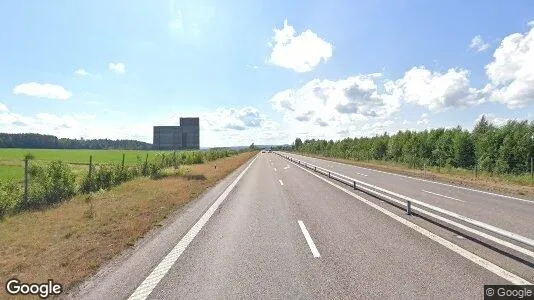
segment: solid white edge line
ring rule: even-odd
[[[463,200],[462,200],[452,197],[440,194],[425,190],[422,190],[423,192],[431,194],[438,196],[439,196],[453,200],[461,202],[467,202]]]
[[[133,300],[146,299],[160,281],[166,274],[174,264],[207,222],[213,214],[227,197],[245,173],[251,166],[257,158],[257,155],[250,163],[238,176],[224,191],[201,217],[189,230],[175,246],[160,262],[137,288],[128,299]]]
[[[318,175],[295,164],[298,167],[325,182],[333,186],[355,198],[385,214],[400,223],[412,229],[445,247],[460,255],[478,265],[515,285],[529,285],[533,284],[518,276],[467,250],[413,223],[362,197]]]
[[[381,173],[397,176],[410,179],[441,185],[470,191],[477,192],[490,195],[516,200],[534,204],[533,200],[524,199],[516,197],[505,195],[480,190],[471,188],[463,187],[431,180],[404,175],[383,171],[367,168],[339,162],[336,161],[330,161],[343,166],[348,166]],[[292,155],[305,157],[327,162],[331,162],[327,160],[306,156],[298,154],[292,154]]]
[[[315,259],[320,257],[320,254],[311,237],[303,222],[300,220],[298,220],[298,223],[303,234],[312,253]]]
[[[283,186],[284,185],[283,181],[279,179],[280,186],[281,184]]]

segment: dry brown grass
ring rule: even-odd
[[[492,177],[485,174],[480,174],[476,177],[472,172],[468,171],[461,172],[456,170],[448,172],[445,168],[439,173],[435,171],[412,169],[399,165],[374,163],[326,157],[306,154],[308,156],[354,165],[367,168],[415,177],[463,186],[481,189],[499,193],[502,193],[514,196],[520,196],[534,199],[534,187],[516,184],[508,182],[502,178],[496,176]]]
[[[51,278],[69,288],[96,272],[100,266],[130,246],[173,211],[193,199],[251,158],[256,153],[245,153],[200,165],[188,166],[187,176],[169,177],[158,180],[143,178],[128,182],[109,191],[96,194],[90,200],[84,194],[55,207],[36,212],[26,212],[7,218],[0,222],[0,281],[3,286],[9,278],[15,277],[24,282],[45,282]],[[0,298],[8,296],[3,287]]]

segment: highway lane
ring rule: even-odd
[[[534,200],[505,196],[507,195],[490,194],[470,189],[464,189],[449,185],[444,185],[436,182],[403,176],[331,161],[290,153],[285,153],[293,158],[320,166],[367,183],[375,185],[395,192],[462,215],[480,221],[508,230],[532,239],[534,238]]]
[[[273,154],[261,154],[230,195],[149,296],[150,299],[205,298],[340,298],[370,297],[375,298],[446,298],[463,299],[480,297],[483,283],[506,284],[506,280],[464,258],[405,226],[401,226],[392,219],[295,167],[287,168],[287,162]],[[298,221],[304,224],[321,256],[315,258]]]
[[[172,263],[161,279],[154,282],[148,299],[263,298],[424,298],[470,299],[482,297],[483,284],[505,284],[510,283],[496,273],[478,265],[423,234],[303,170],[274,154],[260,154],[245,172],[238,176],[234,174],[198,200],[144,244],[137,248],[129,258],[106,272],[71,298],[94,299],[127,299],[167,257],[166,253],[182,242],[203,217],[198,214],[197,203],[205,209],[220,199],[232,180],[239,180],[200,230]]]

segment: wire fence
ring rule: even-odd
[[[36,160],[32,155],[27,155],[23,161],[24,171],[23,180],[0,180],[0,218],[7,214],[11,214],[30,209],[34,209],[55,204],[70,198],[77,194],[83,194],[108,189],[140,176],[146,176],[154,179],[162,176],[164,169],[169,168],[178,169],[180,165],[198,164],[234,155],[239,152],[232,150],[215,150],[211,151],[187,151],[167,153],[157,153],[149,160],[148,152],[143,158],[137,155],[135,163],[126,163],[126,154],[122,153],[122,158],[119,163],[112,163],[108,162],[96,163],[90,154],[86,162],[67,163],[59,160],[48,162]]]

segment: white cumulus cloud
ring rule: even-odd
[[[85,70],[86,69],[80,68],[76,70],[75,73],[76,75],[81,76],[88,76],[90,73]]]
[[[16,95],[24,95],[42,98],[54,99],[61,100],[65,100],[69,99],[73,94],[67,90],[63,86],[52,84],[43,84],[35,82],[26,83],[20,84],[14,87],[12,92]]]
[[[420,118],[420,119],[417,123],[417,125],[428,125],[429,121],[428,117],[428,113],[423,113]]]
[[[0,103],[0,113],[7,113],[9,111],[6,105],[2,103]]]
[[[480,35],[478,35],[472,38],[469,48],[474,50],[478,52],[482,52],[488,49],[489,49],[490,45],[489,43],[486,43]]]
[[[358,75],[335,81],[314,79],[308,82],[299,88],[283,90],[273,95],[270,100],[273,109],[281,113],[283,117],[285,130],[296,135],[313,138],[331,138],[340,137],[344,134],[358,135],[363,133],[362,129],[364,125],[373,120],[383,125],[388,117],[400,108],[400,94],[398,89],[391,88],[392,82],[381,83],[381,74],[375,73],[364,75]],[[382,127],[374,126],[372,130],[381,130]]]
[[[250,128],[256,128],[261,127],[265,118],[256,108],[249,106],[241,108],[219,108],[212,112],[202,114],[203,124],[207,126],[210,130],[218,131],[231,130],[246,130]]]
[[[179,117],[198,116],[200,119],[200,139],[202,147],[221,146],[249,145],[252,143],[260,144],[279,143],[283,141],[288,141],[292,138],[287,131],[283,130],[278,123],[268,118],[256,108],[251,106],[245,106],[243,107],[220,107],[211,111],[195,112],[191,112],[186,115],[176,114],[169,119],[168,124],[178,124]]]
[[[381,74],[370,74],[368,75],[359,75],[336,81],[314,79],[297,89],[289,89],[278,92],[272,97],[270,101],[274,109],[299,121],[308,121],[312,120],[319,125],[323,125],[330,119],[365,119],[375,117],[386,117],[399,108],[398,95],[393,94],[395,91],[388,89],[388,85],[381,86],[378,82]]]
[[[486,66],[486,73],[490,81],[488,88],[491,89],[491,100],[500,102],[506,105],[510,108],[521,108],[534,103],[534,27],[531,27],[529,31],[525,33],[514,33],[509,35],[504,38],[499,46],[495,51],[493,55],[493,61]]]
[[[126,68],[124,63],[114,63],[110,62],[108,65],[109,70],[118,74],[123,74],[126,72]]]
[[[498,117],[494,114],[490,113],[486,113],[484,114],[480,114],[475,120],[473,124],[474,125],[476,125],[481,119],[484,116],[488,122],[498,127],[505,125],[510,119],[508,118]]]
[[[286,19],[282,29],[274,29],[274,35],[272,44],[272,52],[268,60],[269,63],[285,68],[291,69],[297,72],[307,72],[313,70],[322,60],[327,61],[332,55],[332,45],[320,37],[309,29],[297,35],[294,27],[288,24]]]
[[[446,73],[433,72],[422,66],[412,68],[404,74],[403,78],[395,81],[394,88],[399,89],[402,93],[402,97],[405,102],[417,104],[426,107],[431,110],[439,110],[449,107],[467,107],[482,103],[484,100],[484,92],[470,86],[469,74],[468,70],[450,68]]]

